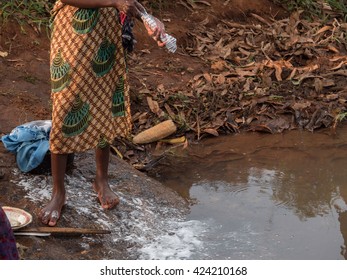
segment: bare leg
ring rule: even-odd
[[[51,165],[53,181],[53,188],[51,200],[40,212],[39,216],[42,222],[43,223],[50,226],[55,226],[57,222],[61,215],[61,210],[65,203],[66,199],[64,180],[66,170],[67,158],[68,154],[55,154],[51,153]]]
[[[93,186],[94,190],[98,193],[98,197],[102,207],[105,209],[111,209],[115,207],[119,204],[119,199],[117,195],[112,191],[108,183],[108,169],[110,153],[110,146],[108,145],[104,148],[96,148],[96,177]]]

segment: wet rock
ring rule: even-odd
[[[109,229],[112,234],[70,236],[52,235],[48,237],[22,236],[16,236],[16,241],[28,248],[22,255],[22,259],[138,259],[141,254],[139,250],[144,244],[159,235],[164,235],[171,231],[166,225],[172,221],[178,221],[183,218],[188,209],[186,201],[172,190],[136,170],[125,162],[112,155],[109,170],[110,186],[119,197],[121,202],[116,209],[106,211],[101,208],[96,195],[92,189],[92,184],[95,174],[95,160],[94,152],[76,155],[74,161],[74,169],[70,170],[66,176],[67,203],[63,210],[63,214],[56,227],[73,227],[99,229]],[[6,196],[2,196],[0,203],[25,209],[33,215],[33,223],[28,227],[42,226],[37,216],[38,210],[49,201],[52,187],[51,176],[43,174],[24,174],[13,168],[9,175],[10,179],[1,182],[1,188],[5,188]]]

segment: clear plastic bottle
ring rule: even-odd
[[[161,36],[161,41],[164,42],[166,47],[169,52],[174,53],[177,49],[176,38],[166,33]],[[150,27],[151,30],[153,30],[157,27],[157,23],[153,16],[149,14],[146,12],[141,12],[141,18],[144,23],[145,24]]]

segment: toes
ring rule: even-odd
[[[94,190],[97,192],[98,198],[101,205],[103,209],[107,210],[111,209],[115,207],[119,204],[120,201],[118,196],[114,193],[108,184],[99,184],[99,185],[95,182],[94,181],[93,186]]]
[[[42,223],[47,225],[49,221],[50,217],[50,211],[48,211],[42,210],[39,216],[40,216]]]
[[[102,208],[105,209],[109,210],[110,209],[111,209],[115,207],[119,204],[119,198],[117,197],[114,198],[109,200],[107,200],[102,203],[100,204],[102,204]]]
[[[56,210],[55,210],[51,212],[50,219],[48,225],[50,226],[54,226],[56,225],[58,220],[60,217],[60,215],[58,211]]]
[[[44,211],[43,209],[39,215],[40,218],[42,223],[50,226],[54,226],[56,225],[58,220],[60,217],[60,213],[56,210],[50,211],[48,210]]]
[[[51,226],[52,227],[56,225],[57,224],[57,220],[55,219],[51,219],[48,224],[48,226]]]

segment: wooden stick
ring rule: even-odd
[[[42,233],[61,234],[109,234],[112,232],[109,230],[99,229],[79,228],[69,228],[49,227],[32,227],[28,228],[22,228],[15,231],[20,232],[37,232]]]

